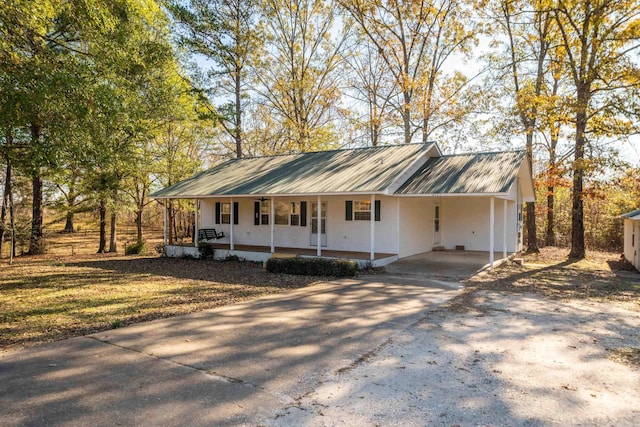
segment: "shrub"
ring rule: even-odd
[[[344,277],[351,277],[356,275],[358,270],[358,266],[356,262],[348,260],[336,260],[317,258],[270,258],[266,263],[266,267],[267,271],[274,273],[294,274],[298,275],[321,276]]]
[[[140,241],[130,245],[126,245],[125,248],[125,255],[129,255],[140,254],[144,253],[146,248],[145,246],[145,242],[144,241]]]

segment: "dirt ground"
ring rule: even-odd
[[[588,259],[575,263],[566,262],[566,251],[545,249],[540,255],[527,257],[523,266],[511,264],[470,279],[464,292],[444,306],[428,312],[421,320],[392,338],[354,367],[327,375],[320,386],[294,406],[283,411],[269,425],[382,425],[413,426],[548,425],[637,426],[640,422],[640,274],[632,271],[614,254],[592,254]]]

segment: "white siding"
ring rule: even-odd
[[[442,198],[441,207],[441,241],[445,249],[453,249],[457,246],[464,246],[465,250],[478,251],[488,251],[490,243],[490,197],[452,197]],[[496,198],[494,214],[494,250],[498,252],[503,251],[503,226],[504,216],[503,199]],[[507,221],[507,253],[515,252],[516,236],[516,204],[508,200]]]
[[[322,202],[327,202],[327,219],[326,223],[327,239],[327,246],[322,249],[368,252],[370,243],[370,221],[345,220],[345,201],[350,200],[354,201],[361,200],[366,201],[370,200],[370,195],[338,196],[323,197]],[[270,225],[254,226],[254,199],[248,198],[235,198],[234,201],[239,203],[239,224],[234,225],[234,244],[270,246]],[[396,198],[376,195],[376,200],[380,200],[381,206],[381,221],[375,221],[375,238],[376,244],[375,251],[395,254],[397,246],[396,223]],[[307,226],[275,225],[274,239],[276,247],[312,248],[316,246],[311,244],[311,205],[316,202],[317,197],[301,198],[274,198],[275,201],[307,201]],[[229,232],[230,226],[226,224],[215,224],[215,202],[229,203],[229,198],[205,199],[201,201],[201,219],[200,228],[214,228],[225,233],[225,238],[219,240],[220,243],[229,243]]]
[[[636,269],[640,270],[640,221],[625,218],[624,221],[624,257],[636,267]]]
[[[434,199],[427,197],[408,197],[400,199],[400,249],[399,258],[430,251],[433,249],[434,212]]]

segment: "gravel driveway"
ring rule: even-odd
[[[482,291],[476,297],[481,303],[472,310],[462,313],[443,308],[428,312],[421,320],[395,336],[381,349],[353,369],[326,376],[323,383],[301,401],[299,406],[286,409],[267,424],[280,426],[299,425],[321,426],[344,425],[396,425],[401,426],[450,425],[587,425],[636,426],[640,424],[640,365],[632,350],[640,349],[640,312],[628,304],[588,301],[557,301],[531,294],[505,294],[493,291]]]

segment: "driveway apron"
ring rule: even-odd
[[[294,406],[326,378],[352,368],[392,340],[396,334],[419,319],[424,312],[456,295],[462,287],[453,282],[431,281],[424,277],[403,277],[383,274],[322,283],[288,293],[183,316],[149,322],[81,337],[0,354],[0,412],[3,425],[256,425],[273,416],[283,408]]]

